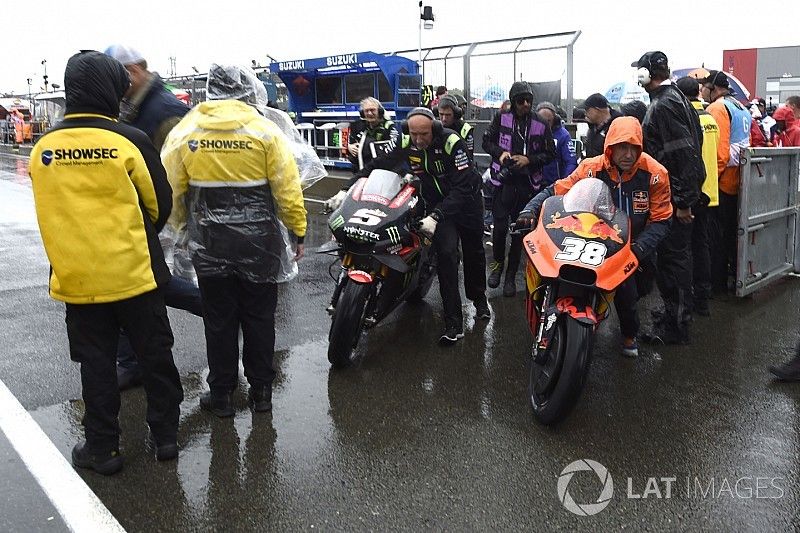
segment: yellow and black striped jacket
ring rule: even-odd
[[[158,154],[146,134],[101,114],[75,113],[66,115],[63,122],[40,139],[31,153],[29,170],[32,181],[36,212],[43,242],[51,267],[49,293],[55,299],[74,304],[104,303],[122,300],[148,292],[169,281],[170,276],[157,235],[171,213],[172,193]]]

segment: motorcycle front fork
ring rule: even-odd
[[[538,318],[539,320],[536,337],[534,341],[531,354],[534,360],[538,364],[543,364],[546,351],[549,344],[549,338],[545,336],[545,325],[548,320],[554,320],[556,316],[555,312],[550,315],[554,318],[550,319],[546,316],[550,304],[552,289],[552,285],[547,285],[544,289],[544,294],[538,306]]]
[[[374,282],[377,286],[373,289],[373,293],[367,301],[367,307],[365,311],[365,327],[371,327],[377,323],[376,310],[379,292],[382,286],[381,280],[379,278]],[[328,307],[326,309],[329,315],[333,315],[345,283],[347,283],[347,278],[348,268],[342,267],[340,271],[338,279]]]
[[[325,310],[331,315],[333,315],[346,279],[347,275],[347,268],[342,267],[339,274],[334,291],[331,298],[329,305]]]

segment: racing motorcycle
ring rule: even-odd
[[[430,239],[418,232],[416,227],[424,212],[424,202],[419,194],[419,179],[409,176],[403,177],[391,171],[376,169],[371,172],[368,178],[362,178],[351,187],[341,206],[330,215],[328,225],[335,239],[322,246],[318,252],[336,255],[342,262],[329,308],[332,318],[329,336],[328,359],[336,369],[354,364],[354,350],[364,329],[373,327],[404,301],[418,301],[423,299],[431,287],[436,271],[436,259]]]
[[[564,196],[552,196],[543,203],[536,228],[523,237],[523,247],[527,255],[526,276],[526,312],[528,324],[534,337],[529,364],[529,399],[535,418],[545,425],[555,424],[565,419],[577,402],[586,380],[590,364],[595,330],[606,317],[616,289],[637,270],[638,262],[631,249],[629,219],[626,213],[616,209],[608,186],[596,177],[578,181]]]

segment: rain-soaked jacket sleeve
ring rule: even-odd
[[[167,223],[173,232],[180,232],[184,229],[186,222],[186,215],[185,197],[188,187],[189,177],[183,162],[183,153],[181,144],[181,136],[174,127],[172,132],[168,135],[162,148],[161,157],[163,165],[166,170],[172,190],[172,211]]]
[[[664,93],[652,104],[647,114],[643,125],[644,143],[644,151],[661,163],[670,173],[672,200],[677,208],[690,208],[698,201],[702,185],[705,179],[705,169],[701,154],[702,131],[697,114],[688,102],[684,106],[684,98],[673,93],[679,89],[670,86],[663,89]]]
[[[274,200],[278,209],[279,218],[298,238],[301,243],[306,233],[306,213],[297,165],[287,142],[283,137],[276,135],[268,139],[267,164],[267,177]]]

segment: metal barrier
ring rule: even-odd
[[[736,296],[746,296],[788,273],[800,271],[800,255],[798,251],[800,236],[798,216],[800,209],[799,181],[800,165],[800,148],[748,148],[742,155],[738,218]]]

